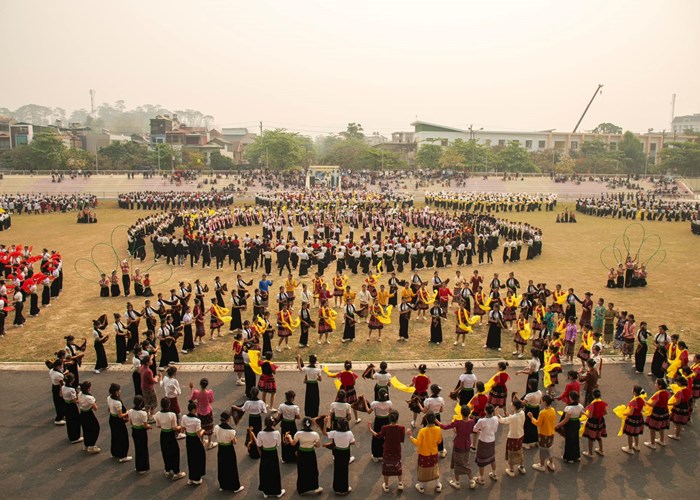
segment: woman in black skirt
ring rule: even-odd
[[[183,416],[181,420],[181,424],[186,433],[186,445],[188,468],[189,473],[187,485],[198,485],[202,484],[202,478],[206,472],[206,454],[202,441],[204,430],[201,425],[200,419],[196,417],[197,408],[197,404],[191,401],[188,405],[188,414]]]
[[[43,285],[42,292],[42,307],[49,307],[51,299],[50,287],[51,281],[49,277],[46,277],[41,284]]]
[[[330,438],[333,445],[333,489],[336,494],[343,495],[353,491],[349,484],[349,464],[355,460],[351,455],[350,447],[356,442],[353,434],[349,429],[348,421],[341,417],[337,422],[337,430],[332,430],[327,433],[328,438]]]
[[[177,441],[177,436],[184,429],[177,425],[177,415],[170,410],[170,401],[167,397],[160,400],[161,410],[155,414],[154,419],[157,426],[161,429],[160,436],[160,444],[161,452],[164,464],[164,472],[166,477],[173,480],[179,480],[186,476],[186,472],[180,471],[180,450]]]
[[[102,331],[107,327],[107,320],[106,315],[102,315],[99,319],[93,321],[93,327],[94,347],[96,354],[95,373],[98,374],[103,370],[108,369],[108,363],[104,345],[109,340],[109,334],[103,334]]]
[[[493,309],[488,314],[488,320],[489,328],[486,343],[484,347],[487,348],[501,350],[501,329],[505,327],[503,320],[503,316],[499,309],[500,307],[498,303],[493,303]]]
[[[259,466],[259,490],[262,491],[265,497],[272,496],[280,497],[284,495],[285,491],[281,486],[281,477],[278,452],[278,449],[281,445],[281,437],[280,432],[274,429],[274,422],[273,417],[269,416],[265,418],[265,428],[256,435],[256,442],[261,458]]]
[[[249,397],[241,408],[232,404],[232,410],[245,413],[248,413],[249,419],[248,424],[248,430],[245,443],[247,447],[250,458],[255,459],[260,459],[259,451],[255,443],[255,438],[262,428],[262,417],[267,414],[266,404],[258,399],[259,390],[255,387],[251,388]]]
[[[108,278],[107,279],[106,274],[101,274],[101,278],[99,282],[100,288],[100,297],[105,298],[109,297],[110,293],[110,287],[109,289],[110,282]]]
[[[314,418],[318,416],[320,403],[319,387],[318,385],[321,380],[321,369],[316,366],[317,360],[316,355],[309,355],[309,362],[307,366],[304,366],[300,363],[299,369],[304,372],[304,383],[306,387],[305,392],[304,412],[306,417]]]
[[[119,462],[122,463],[132,460],[132,456],[128,456],[129,446],[129,439],[126,424],[128,417],[125,406],[121,400],[120,385],[112,382],[109,389],[109,396],[107,400],[108,409],[110,414],[109,423],[111,434],[111,444],[110,448],[112,457],[118,458]]]
[[[119,279],[117,275],[117,271],[113,270],[110,277],[110,289],[111,295],[112,297],[116,297],[120,295]]]
[[[231,415],[227,412],[222,412],[220,416],[220,424],[215,426],[214,430],[214,434],[218,443],[217,460],[217,474],[220,491],[231,491],[237,493],[245,489],[240,483],[235,448],[237,442],[236,431],[230,426]]]
[[[297,450],[295,446],[289,445],[286,436],[294,436],[297,431],[296,420],[301,418],[299,407],[294,402],[296,394],[291,390],[285,393],[285,402],[279,406],[278,413],[278,419],[281,419],[281,435],[285,438],[282,442],[282,463],[295,463],[297,458],[296,453]]]
[[[144,409],[144,398],[138,395],[134,397],[133,403],[134,407],[128,411],[128,416],[131,423],[132,434],[135,450],[135,470],[141,474],[145,474],[150,469],[150,465],[148,447],[148,438],[147,431],[152,428],[148,423],[148,414]]]
[[[241,314],[243,310],[246,306],[244,299],[242,299],[236,291],[231,291],[231,302],[230,315],[231,313],[230,330],[232,331],[241,330],[243,327]]]
[[[38,316],[40,312],[39,303],[36,284],[34,284],[29,288],[30,296],[30,317],[34,317]]]
[[[66,427],[68,438],[71,444],[76,444],[83,441],[83,437],[81,437],[81,430],[80,411],[77,405],[78,401],[76,389],[73,386],[75,378],[72,373],[66,373],[64,380],[64,384],[61,388],[61,397],[65,403],[64,408],[65,413]]]
[[[320,437],[318,433],[312,430],[313,419],[306,417],[302,420],[302,429],[294,434],[294,436],[286,435],[285,438],[289,446],[298,446],[297,459],[297,491],[299,495],[303,495],[307,493],[321,494],[324,488],[320,487],[318,479],[319,475],[315,448],[320,447]]]
[[[524,410],[526,414],[531,414],[534,419],[538,418],[540,411],[540,406],[543,394],[538,388],[538,381],[534,379],[528,379],[528,389],[526,394],[521,400],[525,406]],[[538,429],[533,423],[530,418],[525,418],[524,427],[523,448],[527,449],[535,447],[539,441]]]
[[[561,421],[555,426],[555,430],[559,431],[565,437],[565,445],[563,459],[566,463],[572,463],[580,461],[580,440],[579,436],[580,426],[580,418],[585,408],[579,402],[579,392],[573,391],[569,393],[570,404],[565,407]]]
[[[126,362],[127,352],[127,338],[130,334],[130,332],[121,320],[121,316],[118,312],[113,314],[114,320],[113,328],[115,336],[116,356],[116,363],[123,364]]]
[[[389,424],[389,414],[393,409],[387,390],[381,389],[376,400],[371,403],[367,411],[375,414],[373,425],[369,428],[373,429],[371,445],[371,451],[372,459],[375,463],[382,459],[384,452],[384,438],[377,436],[381,431],[384,426]]]
[[[443,314],[443,309],[438,305],[434,305],[430,310],[431,321],[430,334],[430,342],[435,344],[440,345],[442,341],[442,333],[441,318]]]
[[[628,445],[621,448],[624,453],[634,455],[635,451],[640,451],[639,440],[644,430],[644,423],[643,410],[645,406],[643,396],[645,393],[641,386],[635,385],[633,389],[633,399],[627,405],[625,412],[625,418],[623,428],[623,432],[627,437],[628,441]]]
[[[95,414],[98,408],[94,397],[90,394],[91,384],[88,380],[80,384],[80,393],[77,398],[77,404],[80,411],[80,423],[84,438],[83,444],[85,452],[92,453],[98,453],[102,450],[95,445],[100,433],[100,425]]]
[[[195,348],[193,333],[193,323],[194,319],[192,314],[191,309],[188,305],[185,305],[183,309],[182,323],[183,325],[183,336],[182,353],[185,354],[194,350]]]

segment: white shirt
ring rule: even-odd
[[[278,411],[282,418],[286,420],[294,420],[298,417],[300,417],[300,413],[299,406],[295,405],[289,405],[284,403],[279,406]]]
[[[222,443],[231,443],[236,436],[236,429],[225,429],[217,425],[214,428],[214,434],[217,442]]]
[[[308,449],[314,447],[316,443],[320,442],[320,437],[318,433],[313,431],[299,431],[294,434],[294,439],[298,441],[299,447]]]
[[[163,386],[165,393],[165,398],[175,398],[181,394],[181,389],[179,383],[177,379],[165,376],[163,380]]]
[[[327,434],[329,439],[333,440],[337,448],[349,448],[355,441],[352,431],[340,432],[342,431],[329,431]]]
[[[580,417],[584,410],[584,407],[581,404],[566,406],[563,413],[569,413],[569,418],[580,418]]]
[[[241,408],[243,412],[250,414],[256,415],[268,413],[266,408],[265,403],[260,400],[251,401],[253,400],[247,400]]]
[[[155,421],[157,426],[162,429],[168,430],[177,427],[177,417],[175,413],[171,412],[162,412],[158,411],[154,416]]]
[[[117,416],[118,416],[120,412],[121,412],[123,407],[122,402],[118,400],[112,399],[111,395],[110,397],[107,398],[107,403],[108,409],[110,414]]]
[[[387,387],[390,383],[392,376],[390,373],[381,373],[377,372],[375,373],[374,373],[372,378],[376,381],[376,384],[380,386]]]
[[[142,410],[128,409],[127,413],[131,422],[132,427],[135,426],[144,426],[148,419],[148,414],[146,411]]]
[[[185,432],[193,434],[201,430],[201,420],[196,417],[192,417],[188,415],[184,415],[181,419],[181,425],[185,428]]]
[[[537,391],[526,394],[523,399],[525,403],[531,406],[539,406],[541,402],[543,396],[542,391],[538,390]]]
[[[459,380],[461,382],[464,389],[474,389],[477,382],[477,378],[475,374],[470,374],[464,373],[460,375]]]
[[[64,385],[61,389],[61,397],[66,401],[73,401],[76,399],[77,395],[76,390],[72,387],[71,387]]]
[[[319,376],[321,372],[321,369],[317,367],[305,366],[302,369],[306,376],[306,379],[310,381],[317,381]]]
[[[60,371],[52,369],[49,372],[50,378],[52,385],[57,386],[61,385],[64,379],[64,375]]]
[[[351,405],[347,403],[341,402],[333,402],[330,406],[330,411],[334,414],[336,418],[346,418],[350,415],[351,409]]]
[[[86,411],[91,410],[96,401],[94,397],[90,395],[81,392],[78,396],[78,406],[81,411]]]
[[[276,447],[281,446],[281,436],[279,431],[275,430],[273,431],[260,431],[257,436],[256,439],[257,446],[263,448],[272,448]]]
[[[498,417],[499,424],[500,423],[509,425],[508,438],[514,439],[518,439],[524,436],[524,425],[526,416],[524,411],[520,411],[506,417]]]
[[[444,398],[437,396],[439,397],[430,397],[425,399],[423,403],[424,408],[428,411],[432,411],[434,413],[440,413],[444,406]]]
[[[474,432],[480,432],[479,440],[485,442],[495,442],[495,435],[499,425],[498,417],[493,416],[491,417],[486,417],[482,418],[475,424],[474,428]]]
[[[375,415],[379,417],[383,417],[388,416],[393,407],[393,403],[389,400],[387,401],[374,401],[370,403],[370,407],[375,414]]]

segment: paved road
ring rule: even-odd
[[[98,444],[104,451],[97,455],[87,456],[75,445],[68,445],[65,428],[52,425],[53,411],[47,373],[33,371],[0,371],[0,404],[6,414],[0,422],[2,445],[0,449],[0,484],[4,498],[86,497],[90,498],[139,497],[221,497],[216,480],[216,451],[208,452],[208,474],[202,487],[187,486],[186,481],[170,482],[160,474],[162,463],[156,431],[150,434],[151,472],[143,477],[134,472],[133,463],[119,464],[109,457],[109,431],[105,407],[108,384],[113,381],[122,384],[125,402],[132,398],[130,375],[125,372],[108,372],[102,375],[84,374],[84,378],[92,380],[100,408],[99,417],[102,428]],[[682,441],[653,452],[643,447],[641,455],[629,456],[618,450],[625,441],[615,435],[619,421],[613,416],[608,416],[609,436],[605,443],[607,455],[573,465],[558,463],[558,473],[538,473],[528,465],[536,460],[536,450],[525,450],[528,474],[515,479],[504,475],[505,429],[499,431],[497,458],[500,480],[496,483],[489,481],[474,492],[451,490],[446,481],[451,477],[448,458],[441,461],[443,497],[462,498],[466,496],[528,498],[534,495],[553,498],[599,498],[603,496],[631,498],[697,498],[692,492],[698,486],[698,429],[690,425],[684,432]],[[358,498],[381,498],[396,495],[395,488],[389,495],[381,492],[380,465],[372,462],[369,455],[370,438],[365,426],[366,417],[360,425],[353,424],[358,443],[353,452],[357,460],[351,467],[352,496]],[[638,382],[650,389],[648,376],[635,375],[627,365],[608,365],[602,381],[603,396],[613,407],[628,400],[632,385]],[[243,389],[232,384],[232,373],[207,373],[216,396],[215,414],[232,403],[241,400]],[[241,482],[247,489],[236,498],[260,498],[257,463],[249,459],[240,443],[237,448]],[[404,446],[405,498],[421,498],[414,489],[416,455],[412,445]],[[331,496],[332,464],[331,453],[322,448],[319,452],[320,483],[325,488],[324,497]],[[285,372],[279,375],[280,394],[290,388],[302,393],[297,402],[303,406],[303,391],[298,373]],[[447,391],[455,382],[460,370],[434,369],[428,374]],[[290,496],[295,496],[296,469],[294,465],[282,465],[284,487]],[[321,393],[322,409],[328,405],[333,397],[332,384],[324,380]],[[198,380],[199,374],[182,372],[181,385]],[[412,372],[398,369],[394,374],[402,381],[409,382]],[[403,424],[408,424],[409,416],[404,403],[398,402]],[[522,390],[525,376],[519,375],[510,390]],[[480,369],[475,372],[483,381],[493,373],[493,369]],[[555,440],[555,456],[562,456],[563,439]],[[371,385],[363,380],[358,392],[371,394]],[[394,399],[401,401],[405,395],[393,390]],[[186,456],[182,448],[182,464],[186,469]],[[430,489],[426,496],[436,495]]]

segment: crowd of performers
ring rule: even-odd
[[[276,209],[289,209],[326,207],[326,208],[355,206],[394,207],[403,208],[412,207],[414,203],[413,196],[396,192],[375,192],[359,190],[345,190],[341,191],[319,189],[315,190],[289,190],[260,193],[255,196],[255,204]]]
[[[648,272],[645,265],[640,263],[638,255],[632,256],[628,254],[624,263],[619,263],[616,269],[611,267],[608,273],[606,287],[609,288],[622,288],[647,287]]]
[[[0,231],[10,230],[12,222],[11,216],[11,213],[4,211],[4,209],[0,209]]]
[[[0,244],[0,337],[5,336],[8,316],[13,318],[12,323],[13,327],[22,328],[29,318],[37,317],[40,313],[42,308],[49,307],[53,301],[58,300],[62,288],[63,274],[61,257],[59,253],[45,249],[38,255],[33,255],[33,246],[13,245],[9,247]]]
[[[576,210],[584,214],[601,217],[645,221],[656,221],[683,222],[690,221],[697,217],[700,210],[700,201],[673,201],[650,195],[645,195],[641,193],[604,193],[596,198],[581,198],[576,201]]]
[[[81,194],[57,194],[53,195],[45,194],[10,194],[0,195],[0,207],[7,213],[20,215],[23,214],[40,214],[60,212],[79,211],[85,208],[95,208],[97,205],[97,196],[92,194],[83,193]]]
[[[477,193],[467,192],[463,193],[449,192],[425,192],[425,202],[440,208],[452,210],[461,210],[479,212],[528,212],[541,211],[543,207],[547,211],[554,211],[557,201],[557,194],[496,193]]]
[[[188,209],[201,209],[215,207],[226,207],[232,205],[234,201],[234,195],[226,190],[218,191],[213,189],[209,191],[196,192],[176,191],[163,192],[157,191],[144,191],[118,194],[118,208],[129,209],[159,210]]]
[[[590,293],[586,295],[581,316],[594,314],[594,326],[585,322],[578,330],[572,306],[567,300],[544,306],[548,312],[555,304],[566,306],[561,322],[554,322],[550,311],[540,320],[535,310],[531,319],[516,320],[516,337],[533,336],[529,360],[523,369],[512,371],[505,360],[498,363],[497,372],[487,381],[479,379],[468,361],[448,395],[430,379],[427,366],[422,363],[408,385],[391,375],[387,362],[367,366],[362,374],[354,373],[352,361],[346,361],[341,371],[333,373],[312,354],[306,364],[296,355],[305,393],[302,407],[293,388],[285,391],[283,404],[275,406],[277,368],[269,342],[269,312],[236,329],[232,346],[237,385],[245,386],[245,402],[241,405],[218,404],[206,378],[189,386],[186,406],[180,407],[182,393],[176,363],[167,360],[179,327],[174,327],[172,315],[168,313],[158,329],[160,347],[149,330],[146,340],[133,346],[133,400],[125,404],[121,385],[112,383],[108,395],[93,394],[90,381],[80,381],[78,369],[85,351],[85,341],[79,346],[72,335],[49,365],[57,425],[65,425],[69,442],[82,445],[87,454],[99,453],[100,417],[109,413],[109,451],[120,463],[133,461],[136,471],[144,475],[150,469],[149,430],[159,429],[163,471],[168,480],[188,479],[188,484],[201,485],[207,470],[207,450],[217,448],[217,479],[221,490],[242,491],[236,446],[243,438],[249,459],[259,460],[259,489],[266,496],[283,496],[281,464],[297,464],[296,492],[320,494],[323,490],[315,452],[322,444],[334,454],[332,488],[337,495],[350,493],[349,467],[355,460],[351,449],[357,439],[370,438],[372,461],[381,462],[382,490],[388,493],[395,477],[398,491],[404,490],[403,445],[407,440],[418,449],[415,489],[423,494],[431,483],[439,493],[442,489],[440,460],[449,454],[443,431],[452,430],[451,488],[473,488],[499,479],[495,447],[499,426],[507,426],[505,475],[515,477],[526,473],[525,451],[538,448],[531,468],[542,473],[556,471],[554,441],[558,433],[563,439],[562,462],[570,464],[605,456],[604,446],[611,412],[620,419],[618,436],[627,435],[627,444],[620,449],[631,456],[641,452],[640,442],[647,426],[649,437],[643,444],[652,451],[668,444],[667,439],[682,440],[682,429],[691,419],[695,399],[700,398],[700,353],[691,358],[685,343],[662,324],[654,335],[643,321],[637,327],[634,316],[602,304],[591,313]],[[653,341],[655,352],[650,374],[655,377],[654,394],[646,394],[640,385],[631,386],[629,398],[613,408],[602,387],[604,339],[608,340],[608,322],[611,337],[630,358],[633,346],[636,370],[645,368],[647,343]],[[279,336],[305,322],[303,312],[296,321],[285,303],[277,315]],[[332,401],[321,404],[319,385],[325,378],[333,379],[338,393]],[[96,344],[104,338],[109,322],[105,314],[92,323]],[[114,332],[132,331],[115,313]],[[373,386],[372,396],[359,394],[361,379]],[[181,462],[179,439],[185,439],[187,474]],[[211,330],[219,330],[224,323],[235,319],[218,317]],[[363,435],[361,424],[364,413],[373,417]],[[569,364],[564,389],[559,390],[560,377]],[[224,407],[215,426],[214,406]],[[236,428],[245,415],[248,421],[241,432]],[[101,396],[107,398],[106,412],[97,401]],[[580,344],[575,363],[574,346]],[[401,401],[409,396],[407,409]]]

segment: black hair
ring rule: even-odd
[[[343,389],[339,390],[337,394],[337,398],[336,398],[338,402],[345,402],[346,400],[346,393]]]
[[[592,392],[592,397],[596,399],[601,397],[601,391],[598,389],[594,389]]]
[[[89,381],[85,381],[81,383],[80,384],[80,388],[81,392],[82,392],[89,395],[90,394],[91,382]]]
[[[477,381],[476,386],[477,392],[484,392],[485,390],[485,386],[483,382],[481,381]]]
[[[498,361],[498,369],[502,371],[506,370],[509,365],[508,366],[508,362],[504,361],[500,361],[499,363]]]
[[[249,399],[254,401],[258,399],[259,391],[260,390],[256,387],[252,387],[249,392]]]
[[[580,396],[578,392],[576,391],[571,391],[569,394],[569,398],[572,404],[578,404],[580,399]]]
[[[438,384],[433,384],[430,386],[431,394],[435,396],[439,395],[441,388]]]
[[[190,401],[187,406],[188,412],[189,413],[193,415],[194,415],[197,409],[197,403],[193,401]]]
[[[337,421],[337,425],[338,431],[343,432],[347,432],[349,429],[349,425],[347,419],[343,418],[339,418]]]
[[[380,370],[380,373],[386,373],[386,372],[388,365],[385,361],[382,361],[379,366]]]
[[[427,365],[425,364],[420,364],[418,367],[418,369],[419,373],[424,374],[426,373],[427,369]]]
[[[304,417],[302,420],[302,430],[306,432],[310,432],[312,430],[312,426],[313,420],[309,417]]]
[[[208,386],[209,382],[207,378],[202,378],[199,383],[201,388],[205,390]]]
[[[162,397],[160,401],[160,405],[162,413],[163,412],[169,412],[170,410],[170,405],[171,403],[169,399],[165,397]]]
[[[110,396],[115,396],[118,391],[120,391],[120,385],[115,383],[111,383],[109,388],[109,392]]]
[[[381,389],[378,393],[378,401],[383,402],[388,401],[389,399],[388,393],[385,389]]]
[[[223,422],[227,422],[231,417],[230,413],[225,411],[223,411],[220,415],[220,421]]]
[[[313,367],[316,364],[317,360],[317,356],[313,354],[312,353],[309,357],[309,365]]]
[[[389,413],[388,417],[390,422],[390,423],[395,424],[399,419],[399,412],[396,410],[392,409]]]
[[[472,373],[473,369],[473,364],[471,361],[467,361],[466,363],[465,361],[465,373],[470,374]]]
[[[553,398],[551,395],[547,394],[545,394],[544,396],[543,394],[542,400],[549,408],[553,402]]]
[[[520,399],[514,398],[512,401],[513,407],[518,410],[521,409],[522,409],[523,405],[522,401]]]
[[[144,408],[145,404],[143,396],[139,395],[135,395],[133,401],[134,410],[141,410]]]
[[[352,362],[348,360],[347,359],[344,363],[344,369],[347,370],[351,370],[352,368]]]
[[[296,395],[295,391],[291,390],[287,391],[285,393],[286,402],[291,404],[293,401]]]
[[[486,412],[488,416],[493,416],[495,409],[495,407],[490,403],[488,403],[485,407],[485,412]]]
[[[425,416],[425,420],[426,424],[435,424],[436,419],[435,415],[432,411],[428,411]]]

